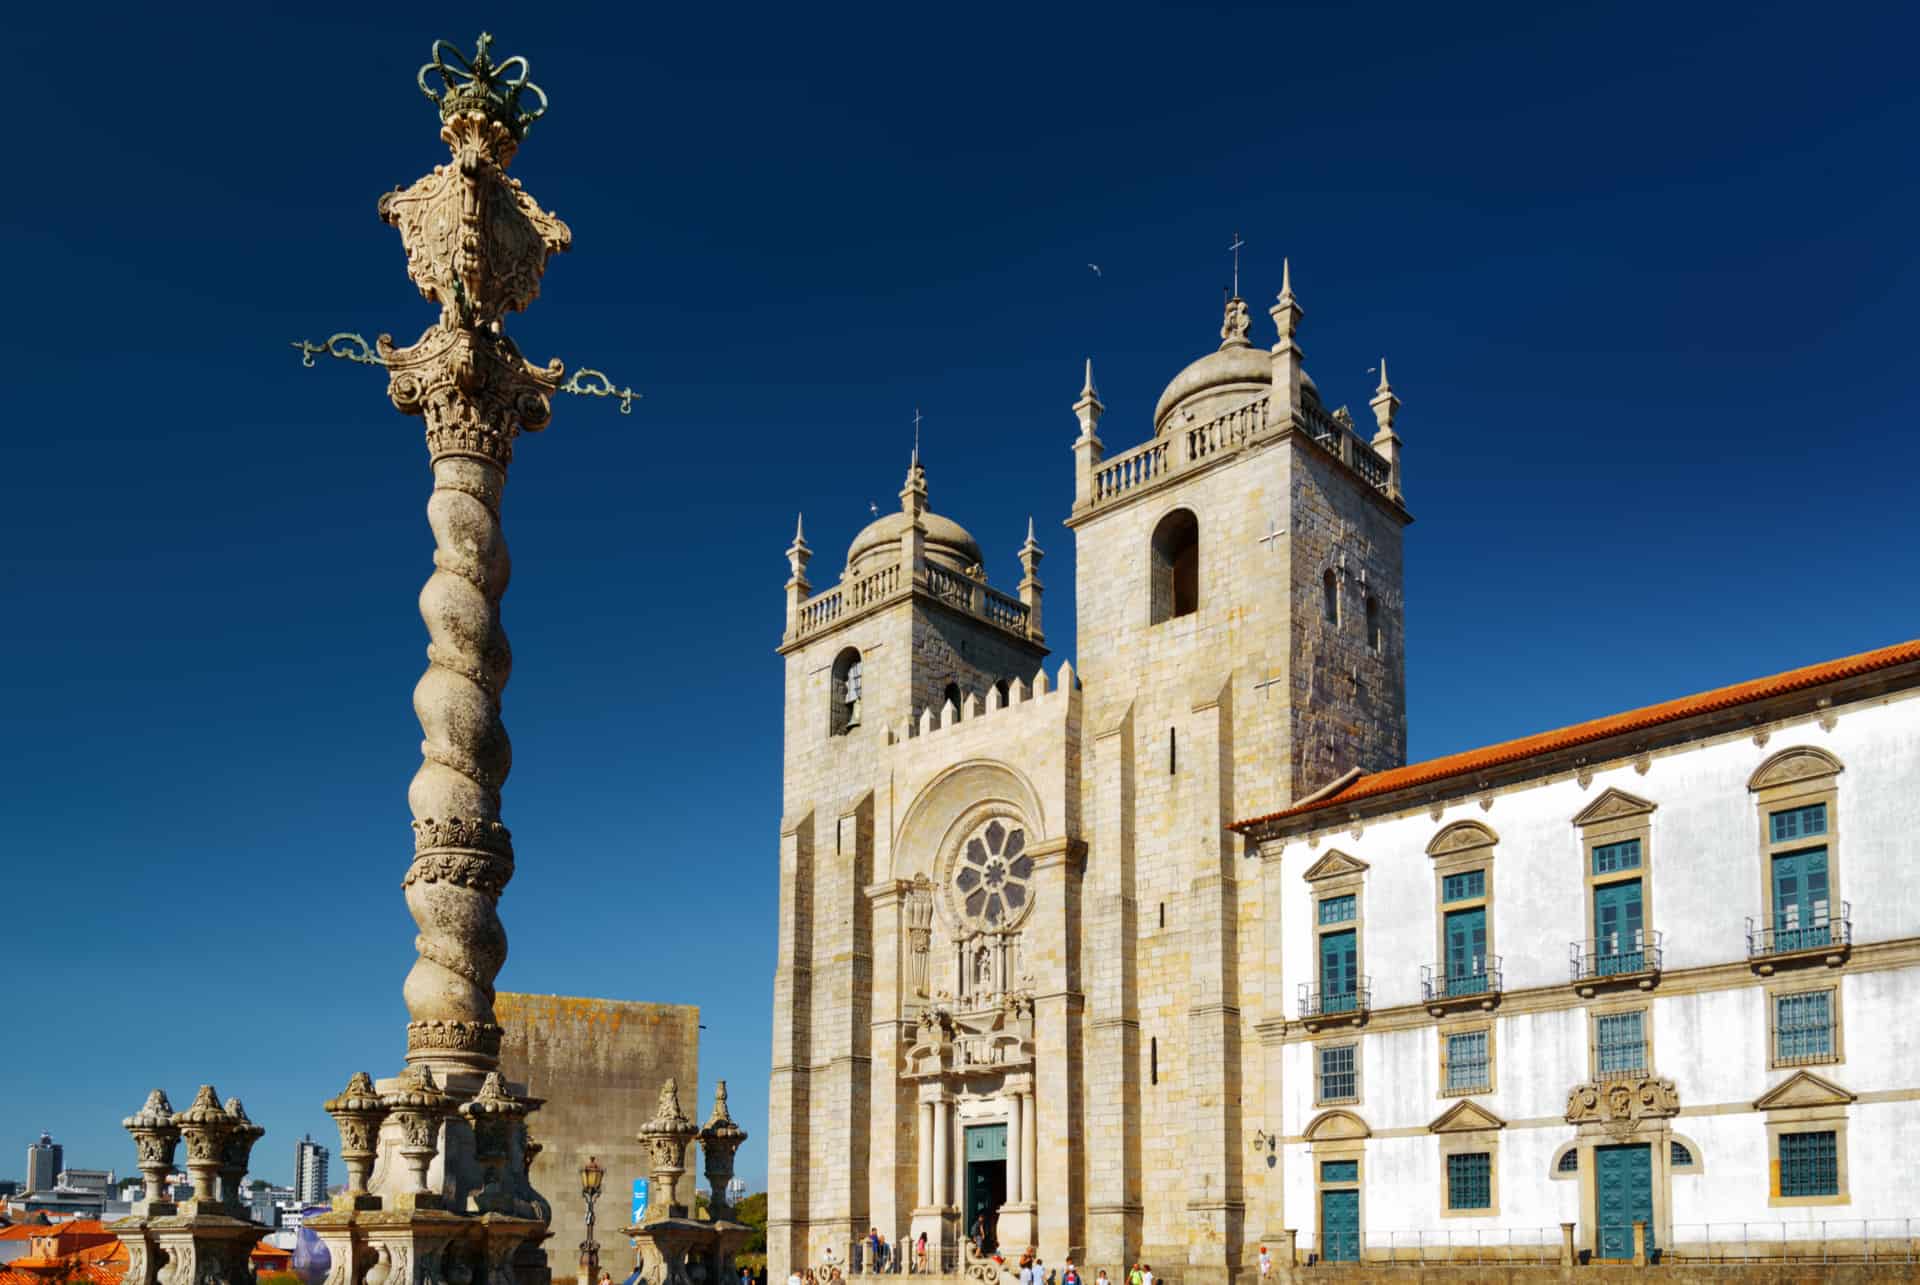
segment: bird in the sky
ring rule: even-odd
[[[1103,276],[1102,270],[1099,265],[1092,263],[1088,263],[1087,266],[1093,271],[1096,276]]]
[[[876,503],[870,501],[869,507],[870,509],[870,515],[877,515],[879,511]]]

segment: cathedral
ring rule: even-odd
[[[1303,365],[1300,306],[1285,276],[1262,348],[1243,299],[1226,302],[1218,346],[1172,377],[1132,447],[1109,455],[1091,365],[1072,411],[1078,663],[1048,662],[1038,544],[1030,527],[1012,593],[990,585],[975,538],[933,509],[917,455],[893,511],[858,533],[832,586],[815,592],[802,532],[787,551],[783,808],[769,1156],[769,1269],[854,1258],[871,1227],[899,1246],[927,1238],[934,1271],[955,1271],[967,1240],[1123,1274],[1133,1260],[1196,1283],[1249,1279],[1262,1244],[1285,1263],[1367,1258],[1501,1236],[1511,1252],[1627,1258],[1677,1245],[1718,1217],[1793,1219],[1799,1207],[1910,1208],[1917,1191],[1846,1184],[1849,1117],[1920,1138],[1919,1041],[1887,1033],[1907,1053],[1842,1084],[1841,1011],[1859,1032],[1898,987],[1920,984],[1920,888],[1893,855],[1895,826],[1911,820],[1920,644],[1899,647],[1426,764],[1407,766],[1401,539],[1409,523],[1395,395],[1382,364],[1367,428],[1324,400]],[[1857,943],[1837,882],[1839,814],[1848,816],[1850,886],[1896,890]],[[1855,1160],[1879,1146],[1866,1127],[1851,1134]],[[1710,1047],[1745,1060],[1706,1075]]]

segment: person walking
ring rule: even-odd
[[[1270,1277],[1272,1266],[1271,1257],[1267,1247],[1263,1244],[1259,1247],[1258,1258],[1258,1273],[1260,1281],[1264,1284]]]
[[[1066,1263],[1061,1279],[1061,1285],[1082,1285],[1080,1276],[1070,1258]]]
[[[925,1274],[928,1269],[928,1234],[923,1230],[919,1235],[916,1246],[917,1271],[921,1274]]]

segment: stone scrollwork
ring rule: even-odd
[[[1680,1109],[1676,1088],[1672,1080],[1649,1076],[1635,1079],[1579,1084],[1570,1091],[1565,1116],[1568,1123],[1574,1125],[1597,1124],[1615,1133],[1632,1132],[1643,1120],[1673,1117]]]

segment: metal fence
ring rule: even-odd
[[[1644,1243],[1648,1262],[1672,1264],[1691,1263],[1920,1264],[1920,1218],[1674,1224],[1662,1243],[1652,1223],[1646,1226]],[[1415,1268],[1442,1265],[1559,1265],[1564,1240],[1561,1225],[1545,1227],[1499,1228],[1481,1230],[1413,1229],[1363,1232],[1357,1243],[1332,1244],[1325,1255],[1310,1233],[1301,1234],[1298,1251],[1301,1266],[1334,1268],[1357,1257],[1370,1266]],[[1582,1264],[1610,1257],[1631,1257],[1632,1227],[1594,1229],[1611,1252],[1602,1256],[1591,1240],[1575,1242],[1574,1260]]]

